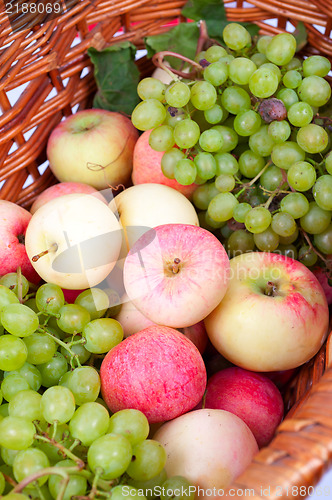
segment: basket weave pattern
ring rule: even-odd
[[[13,33],[2,4],[0,11],[0,198],[10,200],[28,208],[39,193],[56,181],[47,166],[45,152],[48,135],[60,120],[76,110],[90,107],[95,89],[92,67],[86,52],[89,47],[101,49],[110,44],[124,40],[131,40],[138,48],[142,48],[144,36],[161,33],[168,29],[167,23],[181,18],[181,9],[186,2],[182,0],[99,0],[82,0],[71,9],[42,26],[35,26],[33,31],[22,22]],[[309,485],[315,485],[332,462],[332,372],[330,368],[332,356],[330,336],[326,343],[315,357],[301,369],[289,386],[285,398],[288,416],[279,427],[276,437],[267,448],[261,450],[251,465],[230,488],[253,489],[256,495],[250,494],[250,499],[304,497],[303,491],[310,495]],[[289,29],[288,21],[295,28],[298,21],[302,21],[307,29],[309,42],[305,49],[308,54],[320,53],[332,59],[332,0],[251,0],[250,4],[224,0],[229,21],[244,21],[257,23],[262,34],[273,34]],[[137,62],[143,77],[151,72],[151,62],[144,57]],[[19,99],[13,103],[12,90],[23,89]],[[232,495],[232,499],[244,498],[244,494]],[[265,22],[277,19],[274,27]],[[29,15],[23,21],[29,23]]]

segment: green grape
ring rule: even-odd
[[[189,159],[190,158],[186,158],[178,161],[174,168],[174,175],[175,179],[179,184],[184,185],[189,185],[195,182],[197,174],[197,170],[194,161]]]
[[[289,63],[285,66],[285,69],[288,70],[301,69],[302,67],[302,63],[303,61],[296,57],[293,57]]]
[[[51,337],[45,333],[36,332],[24,338],[24,342],[27,349],[27,357],[26,361],[34,365],[44,364],[52,359],[57,349],[57,345],[52,337]]]
[[[180,148],[184,149],[188,149],[194,146],[197,142],[200,136],[200,129],[197,123],[191,119],[187,118],[177,123],[173,130],[174,138],[176,145]]]
[[[207,152],[199,152],[194,158],[194,163],[196,167],[197,174],[201,179],[206,180],[212,179],[215,176],[217,167],[215,158],[211,153]]]
[[[6,484],[5,485],[6,481],[5,478],[2,472],[0,472],[0,494],[1,496],[4,492]]]
[[[97,469],[102,471],[101,478],[108,480],[117,478],[126,471],[132,459],[132,448],[128,439],[121,435],[111,434],[106,434],[93,442],[88,451],[87,459],[90,469],[95,473]]]
[[[120,323],[116,320],[112,318],[101,318],[89,322],[84,328],[82,333],[83,337],[86,341],[85,347],[90,353],[101,354],[106,353],[121,342],[123,338],[123,329]]]
[[[252,208],[250,204],[246,202],[244,202],[237,204],[234,208],[233,213],[233,217],[237,222],[244,223],[245,217],[246,215],[251,209]]]
[[[314,198],[316,202],[319,207],[325,210],[332,210],[332,175],[326,174],[328,175],[323,175],[318,178],[314,185],[312,190]]]
[[[218,153],[226,153],[233,150],[237,145],[238,143],[238,136],[236,132],[231,128],[227,126],[223,125],[215,125],[215,126],[211,128],[218,130],[222,137],[222,147]]]
[[[4,328],[10,333],[18,337],[25,337],[30,335],[38,328],[39,324],[39,320],[37,314],[30,308],[23,304],[10,304],[3,308],[0,314],[0,320]]]
[[[254,234],[260,233],[266,230],[270,225],[272,216],[268,209],[264,207],[257,206],[253,208],[246,214],[244,223],[247,230]]]
[[[238,160],[240,172],[247,178],[253,178],[262,170],[265,165],[265,161],[263,157],[257,154],[250,150],[245,150],[241,155]]]
[[[143,500],[146,500],[146,497],[136,488],[127,484],[119,484],[111,489],[111,496],[112,500],[121,500],[143,498]]]
[[[218,222],[225,222],[233,217],[233,213],[234,207],[239,203],[236,197],[231,193],[228,192],[224,193],[220,193],[213,197],[209,203],[208,208],[208,213],[210,217],[214,220]]]
[[[235,116],[234,123],[234,129],[238,135],[243,136],[250,136],[256,133],[260,129],[261,123],[261,119],[260,115],[256,112],[252,110],[247,110],[240,113]]]
[[[129,477],[127,481],[128,485],[133,486],[142,492],[148,500],[159,499],[159,492],[163,483],[167,479],[167,475],[165,469],[162,469],[162,471],[151,479],[147,481],[138,481],[133,479]]]
[[[332,154],[331,152],[326,156],[325,161],[325,167],[328,173],[332,175]]]
[[[313,55],[315,56],[310,56],[303,61],[303,73],[304,77],[315,75],[317,76],[324,77],[330,72],[331,68],[331,63],[326,57],[318,55]]]
[[[270,62],[266,62],[260,67],[267,69],[268,69],[274,72],[278,78],[278,82],[280,82],[282,78],[282,76],[280,68],[276,65]]]
[[[195,499],[195,488],[193,488],[191,483],[185,477],[177,475],[169,478],[162,484],[161,489],[160,500],[176,500]]]
[[[166,177],[170,179],[174,179],[174,168],[178,161],[185,158],[185,155],[180,149],[176,148],[171,148],[170,150],[165,152],[162,157],[161,160],[161,169],[163,173]]]
[[[318,206],[316,202],[309,202],[309,210],[304,216],[300,218],[300,225],[304,231],[310,234],[319,234],[324,232],[328,227],[331,221],[331,211],[324,210]]]
[[[27,380],[29,387],[35,391],[38,391],[41,385],[42,378],[39,369],[31,363],[25,362],[21,368],[8,372],[4,372],[4,377],[8,376],[10,374],[14,374],[14,373],[18,374]]]
[[[127,438],[131,444],[133,446],[146,440],[149,434],[149,423],[145,415],[140,411],[136,409],[126,409],[115,412],[110,418],[108,430],[108,433],[119,434]]]
[[[266,169],[260,177],[260,183],[262,187],[270,191],[273,191],[281,186],[284,179],[283,178],[283,171],[278,167],[274,165],[271,165]]]
[[[207,183],[197,187],[193,194],[193,203],[197,209],[203,210],[207,210],[209,204],[213,197],[220,193],[216,187],[214,182],[210,182],[212,183]]]
[[[75,300],[75,304],[79,305],[88,311],[90,315],[91,320],[97,319],[104,315],[107,310],[109,306],[109,299],[107,294],[104,290],[95,287],[85,290],[79,294]]]
[[[330,224],[327,228],[318,234],[314,234],[314,243],[318,250],[323,253],[327,255],[331,254],[332,252],[332,225]]]
[[[74,498],[80,498],[84,497],[87,491],[88,484],[86,478],[77,471],[77,475],[76,473],[70,471],[69,480],[63,492],[63,476],[53,474],[49,476],[48,483],[48,487],[53,499],[61,498],[61,500],[71,500]],[[60,467],[66,470],[67,468],[72,469],[77,465],[74,461],[69,459],[64,459],[66,460],[61,460],[56,463],[54,467]]]
[[[46,425],[42,423],[41,426],[43,430],[57,442],[62,444],[67,450],[73,443],[73,438],[69,434],[69,428],[68,424],[56,424],[56,426],[47,423]],[[58,462],[62,456],[61,451],[50,442],[36,440],[34,445],[43,451],[48,457],[51,462]]]
[[[221,96],[221,104],[229,113],[237,115],[239,113],[243,111],[251,109],[251,102],[250,97],[247,91],[240,87],[236,86],[226,87]]]
[[[211,124],[216,124],[220,123],[227,118],[228,114],[228,112],[221,106],[217,104],[216,104],[210,108],[209,109],[204,111],[204,117],[207,122]]]
[[[83,404],[77,408],[69,423],[69,429],[71,434],[75,439],[79,439],[84,446],[90,446],[94,441],[108,432],[109,422],[109,414],[106,408],[102,405],[96,402],[89,402]]]
[[[289,122],[293,125],[297,127],[303,127],[311,122],[313,117],[313,110],[311,106],[307,103],[303,102],[298,102],[291,105],[288,110],[287,115]]]
[[[231,54],[226,54],[225,56],[221,57],[218,61],[222,63],[224,63],[228,65],[230,64],[230,63],[234,58],[235,57]]]
[[[15,457],[20,451],[18,450],[14,450],[2,447],[1,450],[1,457],[4,463],[11,466],[12,467]]]
[[[212,84],[207,81],[197,81],[191,88],[191,95],[190,100],[194,107],[199,110],[203,111],[212,107],[216,103],[217,97],[217,93],[215,88]]]
[[[0,422],[0,445],[6,448],[17,450],[23,450],[28,448],[33,444],[34,437],[36,430],[34,424],[29,420],[19,417],[9,416],[5,416]]]
[[[249,138],[249,146],[252,151],[256,154],[260,156],[265,157],[270,156],[271,153],[274,146],[274,142],[270,135],[269,136],[268,130],[269,126],[263,124],[257,132],[252,134]]]
[[[285,237],[291,236],[294,232],[296,228],[296,223],[293,217],[289,213],[285,212],[278,212],[273,215],[271,223],[271,228],[277,235]]]
[[[287,237],[280,236],[279,238],[280,244],[284,245],[288,245],[293,243],[297,240],[299,233],[298,225],[296,228],[293,234]]]
[[[326,104],[329,100],[331,96],[331,87],[329,83],[323,78],[315,75],[311,75],[304,78],[298,88],[298,94],[301,100],[306,102],[312,106],[320,107]]]
[[[295,192],[297,193],[292,193],[288,194],[281,200],[280,205],[280,210],[289,214],[295,219],[303,217],[309,210],[309,202],[305,195]]]
[[[9,493],[2,497],[2,499],[7,500],[27,500],[29,497],[22,493],[17,493],[9,492]]]
[[[13,471],[15,479],[19,482],[22,481],[29,476],[41,470],[50,466],[49,460],[46,454],[41,450],[37,448],[32,447],[20,451],[16,456],[13,463]],[[38,478],[37,481],[40,486],[45,483],[48,479],[49,475],[45,475]],[[29,483],[28,487],[32,487],[33,483]]]
[[[79,365],[85,363],[90,358],[91,354],[84,346],[85,341],[79,333],[73,337],[70,336],[65,338],[64,341],[70,348],[70,352],[65,346],[61,346],[60,350],[61,354],[65,357],[66,361],[72,366],[74,366],[75,362]]]
[[[50,283],[45,283],[39,287],[36,293],[36,303],[38,310],[47,313],[53,314],[57,314],[62,306],[63,306],[65,301],[63,291],[58,285]]]
[[[159,101],[163,101],[165,96],[166,85],[158,79],[153,77],[146,77],[139,82],[137,86],[137,93],[141,100],[152,99],[156,99]]]
[[[228,192],[233,190],[235,186],[235,180],[234,176],[227,174],[222,174],[218,176],[217,176],[215,180],[215,184],[218,190],[223,193]]]
[[[291,244],[287,245],[279,244],[279,246],[277,250],[275,251],[281,254],[291,258],[297,260],[298,256],[298,254],[297,250],[295,246]]]
[[[260,251],[269,252],[273,252],[278,248],[279,244],[279,235],[273,231],[272,227],[270,225],[265,231],[253,235],[254,242],[256,246]]]
[[[261,53],[257,52],[259,53],[254,53],[250,58],[257,68],[264,64],[268,61],[265,54]]]
[[[229,74],[229,66],[224,62],[215,61],[217,62],[213,62],[204,68],[203,74],[203,78],[208,82],[214,86],[217,87],[221,85],[227,81]]]
[[[55,352],[54,356],[48,362],[37,365],[41,375],[42,385],[45,387],[50,387],[58,384],[60,379],[68,370],[68,364],[66,359],[64,355],[59,352]]]
[[[163,152],[168,150],[173,147],[175,143],[173,133],[173,129],[170,125],[162,124],[151,131],[149,138],[149,144],[152,149],[156,151]]]
[[[305,153],[303,149],[295,142],[291,141],[286,141],[279,144],[275,144],[272,150],[271,157],[272,162],[279,167],[283,169],[288,170],[294,163],[303,161],[305,157]]]
[[[310,124],[301,127],[298,132],[296,138],[298,145],[305,151],[309,153],[318,153],[324,151],[328,144],[329,140],[328,135],[325,129],[318,125],[310,123]]]
[[[21,368],[27,360],[28,354],[28,350],[24,342],[21,338],[9,334],[5,334],[0,336],[0,370],[7,371],[17,370]]]
[[[191,94],[190,88],[186,83],[179,81],[175,81],[169,85],[166,89],[165,94],[165,99],[168,104],[173,107],[177,108],[181,108],[185,106],[189,102]]]
[[[310,163],[303,161],[297,161],[290,167],[287,173],[287,180],[290,187],[298,191],[303,192],[308,190],[314,186],[316,179],[316,171],[314,167]]]
[[[275,35],[267,46],[265,52],[268,59],[275,64],[280,66],[288,64],[294,56],[296,51],[296,39],[292,34],[288,33],[280,33]]]
[[[133,479],[142,481],[151,479],[162,471],[165,465],[167,456],[165,450],[161,444],[155,440],[151,439],[147,439],[135,445],[132,450],[133,458],[126,470],[126,473]]]
[[[302,77],[299,71],[293,70],[288,70],[284,75],[282,80],[285,87],[293,89],[297,88],[300,84],[302,80]]]
[[[174,128],[177,123],[182,120],[186,118],[187,116],[186,112],[181,108],[175,108],[170,106],[167,108],[165,120],[163,122],[164,125],[168,125]]]
[[[195,62],[200,63],[200,61],[205,59],[206,61],[206,52],[207,51],[204,50],[200,51],[200,52],[196,54],[194,58]]]
[[[21,287],[21,297],[24,298],[28,292],[29,290],[29,283],[27,279],[21,273],[20,277],[20,281],[17,272],[13,272],[3,275],[0,279],[0,285],[2,285],[8,288],[15,293],[17,297],[19,293],[19,287]]]
[[[1,391],[4,399],[9,402],[18,392],[25,390],[30,389],[28,382],[23,376],[17,373],[8,372],[8,374],[1,383]]]
[[[22,417],[22,418],[33,421],[36,420],[42,420],[41,403],[41,394],[31,389],[26,389],[16,393],[9,402],[8,411],[10,416]]]
[[[210,230],[211,228],[216,229],[223,227],[225,224],[225,222],[218,222],[213,220],[209,215],[207,211],[206,210],[203,214],[202,221],[200,225],[205,228]]]
[[[288,110],[291,105],[299,101],[299,98],[295,90],[287,88],[281,88],[278,92],[276,96],[279,99],[283,102],[287,110]]]
[[[90,321],[90,314],[88,310],[84,307],[75,303],[76,304],[66,304],[62,306],[59,312],[60,317],[57,320],[57,324],[60,329],[65,332],[71,334],[80,333],[83,329],[86,324]]]
[[[236,230],[230,234],[227,240],[226,249],[231,258],[232,258],[243,253],[249,252],[253,251],[255,246],[254,240],[252,234],[243,229],[238,229],[240,230]]]
[[[257,68],[257,67],[253,61],[245,57],[237,57],[233,59],[229,65],[229,76],[230,80],[239,85],[247,85],[251,76]]]
[[[42,396],[41,403],[41,409],[45,420],[51,424],[56,421],[61,424],[68,422],[74,414],[75,410],[75,399],[73,393],[66,387],[58,385],[46,389]]]
[[[297,258],[300,262],[308,267],[312,266],[317,263],[318,258],[317,254],[307,245],[302,245],[299,249]]]
[[[9,415],[8,409],[9,403],[3,403],[0,407],[0,421],[5,417]]]
[[[98,371],[94,367],[88,366],[81,366],[76,368],[70,372],[64,385],[70,390],[74,397],[76,404],[80,406],[82,404],[95,401],[99,395],[100,389],[100,379]],[[63,383],[61,378],[59,382],[62,387]]]
[[[291,129],[289,124],[286,120],[283,120],[279,121],[272,121],[268,126],[268,133],[269,135],[275,143],[281,143],[287,141],[291,133]]]
[[[275,71],[271,70],[271,68],[262,65],[252,74],[249,80],[249,88],[253,95],[259,98],[266,98],[272,96],[276,91],[278,87],[279,82],[278,77]]]
[[[247,29],[243,26],[237,23],[230,23],[225,26],[222,34],[224,42],[229,48],[237,51],[242,49],[246,47],[251,47],[251,36]]]
[[[228,54],[227,53],[226,51],[222,46],[218,45],[211,45],[205,52],[205,58],[208,62],[212,63],[217,61],[222,57],[223,57]]]
[[[157,126],[162,124],[166,117],[166,110],[163,104],[158,100],[154,98],[150,98],[140,102],[133,110],[131,116],[131,120],[133,124],[137,129],[142,131],[149,130]]]
[[[203,131],[199,138],[199,144],[203,151],[210,152],[210,153],[219,151],[222,147],[223,143],[223,140],[221,135],[217,129],[213,128]]]
[[[228,153],[218,153],[214,155],[214,158],[216,162],[216,175],[223,175],[221,174],[230,175],[234,175],[238,173],[239,167],[238,162],[234,156],[232,154]]]
[[[259,53],[265,54],[266,52],[267,47],[271,41],[273,37],[268,35],[263,35],[258,38],[256,45],[256,47]]]

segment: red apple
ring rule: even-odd
[[[5,200],[0,200],[0,277],[11,272],[16,272],[17,268],[21,267],[22,274],[31,282],[36,284],[40,282],[41,278],[34,269],[27,255],[25,247],[25,236],[26,230],[32,216],[28,211],[16,204]]]
[[[229,261],[226,251],[218,239],[210,232],[202,228],[188,224],[165,224],[154,228],[143,234],[132,247],[126,258],[124,265],[124,284],[127,294],[136,307],[149,319],[155,323],[176,328],[190,326],[204,319],[218,304],[224,296],[228,285]]]
[[[182,333],[190,340],[192,341],[197,348],[202,355],[206,348],[208,341],[208,337],[206,332],[205,325],[203,319],[193,325],[177,329]]]
[[[205,397],[205,408],[209,408],[225,410],[235,414],[245,422],[253,433],[260,448],[269,444],[274,434],[284,415],[284,409],[283,400],[279,390],[273,382],[266,376],[262,374],[253,372],[236,367],[231,367],[220,371],[213,375],[208,381]]]
[[[316,267],[312,269],[312,271],[320,283],[323,289],[329,305],[331,305],[332,303],[332,286],[329,284],[328,279],[328,271],[321,267],[317,266]],[[332,256],[326,256],[329,257],[330,262],[332,258]],[[331,273],[330,271],[330,275],[331,277]],[[331,262],[330,265],[331,267]]]
[[[138,132],[128,117],[119,113],[100,109],[89,109],[80,111],[60,122],[53,130],[49,138],[47,146],[47,154],[50,168],[57,179],[62,182],[82,182],[90,185],[98,189],[103,189],[129,183],[132,170],[133,149],[138,137]]]
[[[328,332],[329,312],[327,301],[321,285],[311,271],[298,261],[280,254],[260,252],[252,252],[239,255],[230,260],[230,279],[226,294],[214,311],[204,320],[209,338],[219,352],[237,366],[254,371],[275,371],[295,368],[306,362],[316,354],[325,341]]]
[[[51,186],[43,191],[36,199],[32,205],[30,209],[31,214],[35,213],[37,209],[52,199],[62,195],[75,193],[94,194],[98,198],[107,203],[107,201],[100,192],[93,187],[87,184],[76,182],[61,182]]]
[[[147,131],[143,132],[137,141],[134,148],[133,159],[132,181],[134,185],[148,183],[153,183],[162,184],[173,188],[179,191],[190,199],[197,186],[195,183],[188,186],[181,185],[174,179],[167,178],[163,173],[161,169],[161,159],[164,153],[153,150],[149,144],[149,138],[151,130]]]
[[[192,342],[179,332],[171,328],[156,325],[148,327],[124,340],[108,352],[102,362],[100,370],[102,396],[112,413],[125,408],[135,408],[143,412],[147,417],[150,423],[161,422],[172,419],[194,408],[203,396],[206,384],[206,372],[203,360],[199,352]]]

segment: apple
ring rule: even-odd
[[[187,186],[179,184],[176,180],[167,178],[163,173],[161,169],[161,159],[164,153],[156,151],[149,146],[149,138],[151,130],[143,132],[137,141],[134,148],[133,159],[132,181],[134,185],[146,183],[156,183],[168,186],[177,190],[190,199],[197,186],[195,183]]]
[[[167,454],[165,469],[168,477],[181,475],[186,477],[193,486],[191,492],[195,491],[195,498],[208,498],[212,496],[218,498],[223,495],[223,489],[227,488],[249,465],[258,451],[257,443],[249,427],[237,416],[227,411],[216,409],[198,409],[180,416],[169,422],[164,423],[152,437],[163,445]]]
[[[88,184],[98,189],[103,189],[109,187],[115,187],[121,184],[128,185],[132,170],[133,149],[138,137],[138,132],[129,118],[120,113],[99,109],[89,109],[80,111],[63,120],[55,127],[50,135],[47,146],[47,153],[50,169],[58,180],[62,182],[79,182]]]
[[[106,204],[93,195],[75,193],[57,197],[40,207],[31,218],[26,231],[26,250],[31,263],[40,276],[47,282],[58,284],[61,288],[72,289],[84,289],[95,286],[104,280],[113,268],[120,252],[122,238],[121,229],[115,216]]]
[[[171,223],[180,223],[191,224],[199,226],[199,220],[195,209],[191,202],[182,194],[174,189],[164,185],[153,183],[147,183],[129,187],[114,197],[109,204],[110,209],[118,216],[124,232],[124,243],[121,251],[121,255],[124,259],[129,250],[138,239],[143,234],[149,229],[159,225]]]
[[[226,252],[220,241],[211,233],[203,228],[188,224],[164,224],[148,231],[138,240],[127,255],[124,265],[124,287],[129,298],[134,304],[147,318],[156,323],[176,328],[181,328],[190,326],[202,320],[217,306],[224,296],[227,288],[229,275],[229,260]]]
[[[204,407],[209,408],[225,410],[235,414],[245,422],[253,433],[260,448],[269,444],[273,437],[278,426],[282,421],[284,413],[284,409],[283,400],[280,392],[274,383],[264,374],[252,372],[238,367],[229,367],[218,372],[208,379],[207,387],[204,400]]]
[[[295,368],[306,362],[316,354],[326,338],[328,330],[329,316],[328,304],[322,288],[313,273],[300,262],[280,254],[260,252],[252,252],[239,255],[230,260],[230,278],[228,288],[222,301],[205,319],[206,330],[212,343],[220,353],[236,365],[252,371],[275,371]]]
[[[62,195],[76,193],[94,194],[98,198],[107,203],[107,201],[100,192],[90,185],[78,182],[60,182],[49,187],[40,193],[33,203],[30,209],[30,213],[34,214],[39,207],[43,205],[50,200]]]
[[[108,407],[113,413],[121,409],[134,408],[143,412],[151,423],[161,422],[172,419],[194,408],[203,396],[206,384],[206,372],[204,362],[199,352],[192,342],[179,332],[171,328],[157,325],[148,327],[125,339],[107,353],[102,362],[100,370],[101,386],[101,393]]]
[[[192,341],[202,355],[204,353],[207,346],[208,341],[208,337],[206,332],[205,325],[203,319],[197,323],[193,324],[193,325],[178,329],[181,333],[185,335],[188,339]]]
[[[0,277],[8,273],[17,271],[18,267],[21,267],[21,271],[28,281],[37,284],[42,280],[39,275],[35,270],[30,261],[26,252],[25,241],[26,230],[31,218],[31,214],[26,210],[15,203],[5,200],[0,200]]]
[[[327,257],[329,264],[329,269],[325,269],[319,266],[315,266],[312,270],[312,271],[320,283],[323,289],[329,305],[331,305],[332,303],[332,286],[329,284],[328,279],[332,276],[331,272],[332,262],[332,256],[330,255],[325,256]]]

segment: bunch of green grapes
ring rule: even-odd
[[[186,498],[194,497],[189,482],[181,476],[167,477],[165,470],[166,452],[159,442],[149,438],[150,430],[148,420],[142,412],[134,409],[124,410],[111,414],[100,394],[100,379],[98,366],[94,366],[94,356],[97,360],[123,340],[122,324],[110,316],[116,312],[109,304],[109,295],[101,288],[93,288],[80,293],[73,304],[65,303],[62,289],[55,284],[45,283],[35,291],[29,290],[29,282],[19,272],[7,274],[0,279],[0,497],[9,500],[31,499],[46,500],[68,500],[72,498],[111,498],[117,500],[145,497],[144,492],[181,490]],[[155,498],[150,492],[149,498]]]
[[[330,118],[320,118],[318,111],[330,101],[331,88],[326,78],[331,69],[330,61],[323,56],[315,55],[302,60],[296,57],[296,39],[291,33],[283,33],[273,36],[261,36],[254,42],[246,28],[236,23],[229,23],[223,31],[224,46],[214,44],[196,55],[196,79],[190,80],[175,75],[168,85],[154,78],[145,78],[139,83],[137,91],[142,100],[132,112],[132,122],[140,131],[151,130],[148,143],[155,150],[164,152],[161,162],[162,171],[166,177],[177,180],[181,185],[198,184],[192,200],[199,213],[201,224],[219,235],[232,256],[245,251],[278,251],[291,256],[310,266],[332,253],[332,156],[330,152]]]

